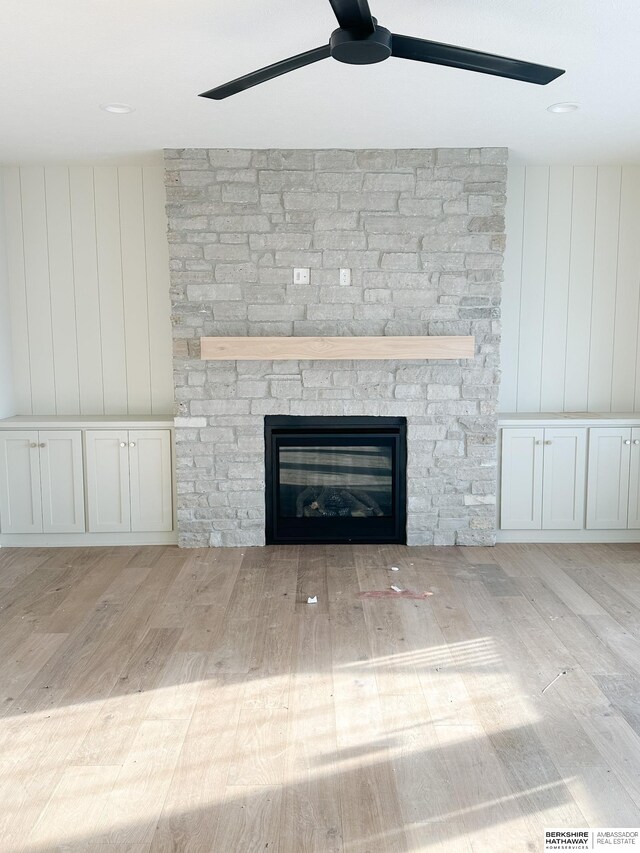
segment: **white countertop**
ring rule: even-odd
[[[124,415],[40,415],[16,416],[0,420],[0,429],[50,429],[115,428],[121,427],[130,429],[161,428],[173,428],[174,419],[172,415]]]
[[[637,425],[640,421],[640,413],[627,413],[563,412],[529,413],[516,412],[518,413],[499,413],[498,418],[499,427],[513,426],[540,425],[561,426],[563,422],[576,426],[608,426]]]

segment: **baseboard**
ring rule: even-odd
[[[497,530],[497,543],[565,543],[569,544],[592,543],[640,543],[640,530],[621,530]]]
[[[27,547],[31,548],[48,547],[124,546],[139,545],[164,545],[177,544],[178,539],[176,531],[169,532],[103,533],[53,534],[10,534],[0,535],[0,547]]]

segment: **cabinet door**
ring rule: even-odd
[[[533,530],[540,529],[542,520],[543,429],[515,428],[506,428],[502,430],[501,479],[501,517],[500,528],[505,529],[524,529]]]
[[[41,533],[43,529],[40,486],[40,475],[38,437],[37,431],[12,431],[0,432],[0,521],[2,533]]]
[[[39,435],[43,528],[44,533],[72,533],[85,531],[83,462],[82,455],[82,436],[79,430],[66,430],[44,431],[40,430]]]
[[[169,430],[146,430],[136,431],[130,430],[129,436],[130,483],[131,503],[131,531],[170,531],[173,525],[171,460],[171,443]]]
[[[587,529],[623,529],[627,528],[630,463],[631,437],[631,428],[598,428],[589,429],[588,483],[587,488]]]
[[[628,527],[631,529],[640,529],[640,428],[632,428],[632,435],[630,473],[629,498]]]
[[[89,430],[85,432],[86,454],[86,475],[88,522],[89,532],[121,532],[130,530],[129,462],[128,457],[128,432],[124,430]]]
[[[584,524],[586,458],[586,428],[546,428],[544,432],[542,522],[542,529],[582,529]]]

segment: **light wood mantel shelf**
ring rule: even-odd
[[[476,339],[472,336],[411,336],[339,337],[253,337],[244,336],[240,337],[201,337],[201,360],[385,360],[464,359],[474,357]]]

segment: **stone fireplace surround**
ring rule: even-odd
[[[165,151],[172,295],[179,543],[185,547],[262,545],[265,537],[264,459],[264,415],[398,416],[407,418],[407,542],[411,545],[487,545],[495,542],[497,406],[507,149],[500,148],[467,149],[316,150],[181,149]],[[476,358],[462,361],[200,361],[200,336],[233,335],[414,335],[476,335]],[[310,267],[311,284],[293,285],[293,267]],[[352,269],[351,286],[339,286],[339,268]]]

